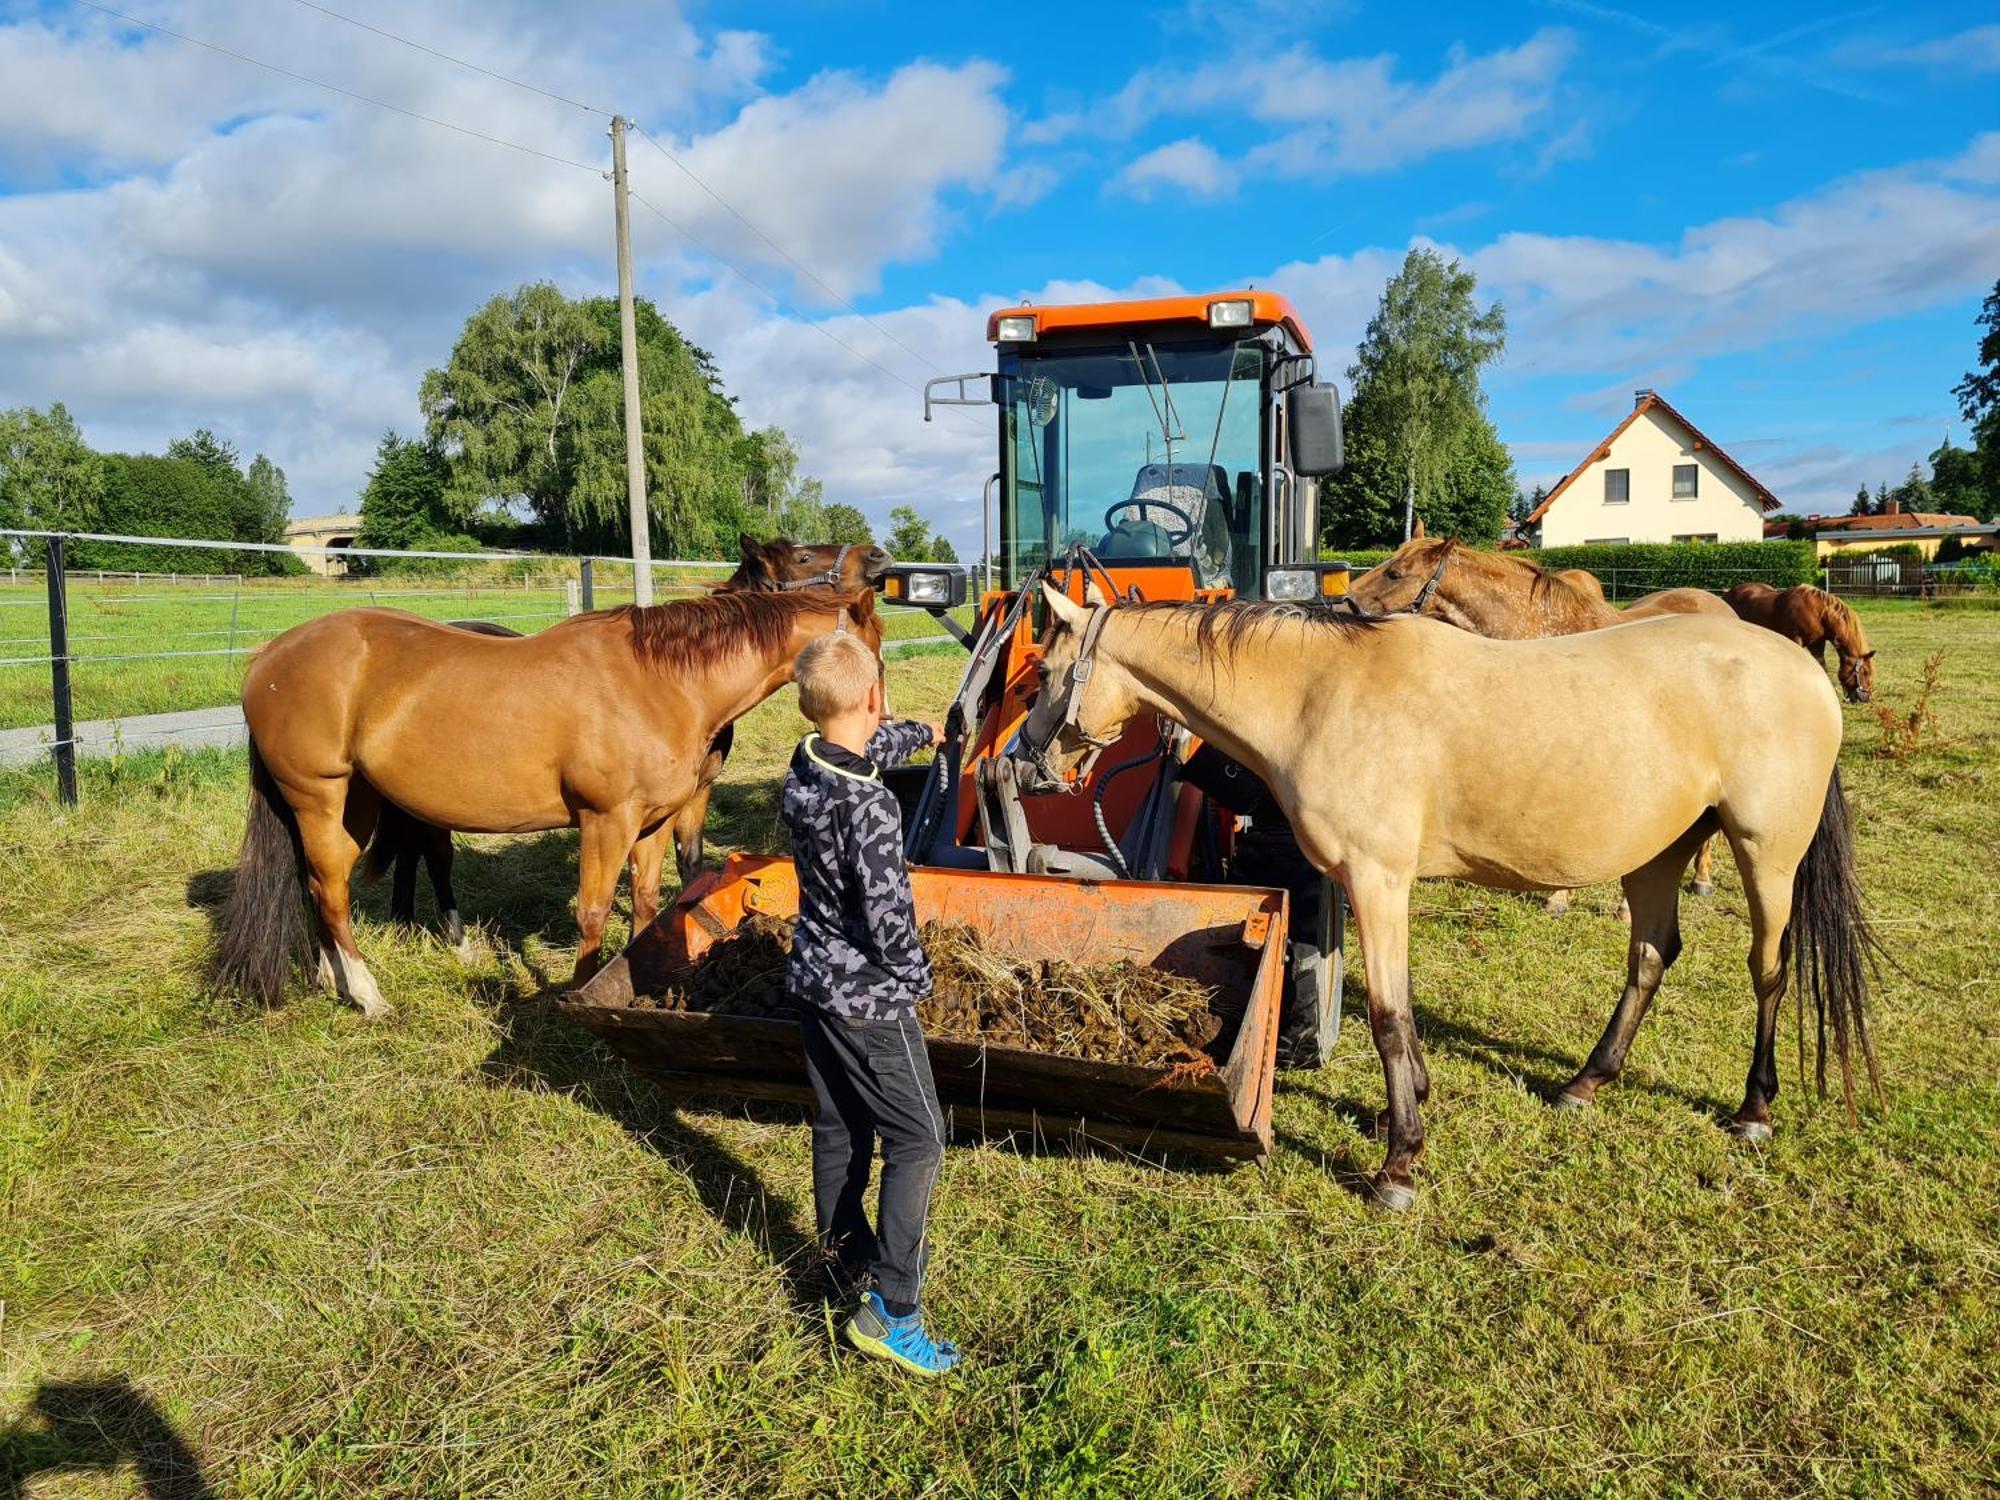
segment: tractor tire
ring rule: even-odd
[[[1330,1061],[1341,1028],[1344,969],[1345,896],[1338,885],[1320,873],[1300,854],[1289,828],[1279,822],[1276,827],[1254,826],[1239,834],[1230,870],[1230,883],[1286,889],[1290,897],[1290,933],[1285,958],[1284,1001],[1278,1045],[1278,1066],[1293,1069],[1316,1068]]]

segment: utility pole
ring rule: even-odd
[[[629,225],[629,191],[626,163],[626,120],[616,115],[609,126],[613,150],[613,174],[627,471],[636,605],[650,605],[653,599],[648,506],[646,494]]]

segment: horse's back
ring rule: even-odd
[[[1620,611],[1630,619],[1639,619],[1670,615],[1704,615],[1719,618],[1736,618],[1736,611],[1722,598],[1704,589],[1683,587],[1657,591],[1641,597]]]

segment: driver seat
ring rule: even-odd
[[[1167,558],[1174,555],[1169,534],[1163,526],[1151,521],[1122,521],[1105,534],[1096,550],[1099,556],[1106,559]]]

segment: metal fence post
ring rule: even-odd
[[[65,806],[75,806],[78,802],[69,653],[68,648],[64,537],[55,534],[47,539],[46,571],[55,740],[53,751],[60,799]]]
[[[593,560],[586,556],[580,562],[580,588],[582,608],[586,612],[594,610]]]

